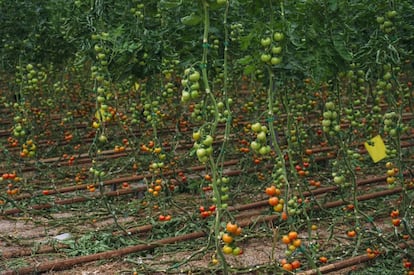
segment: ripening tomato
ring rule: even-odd
[[[297,269],[300,268],[301,265],[299,260],[294,260],[291,264],[293,269]]]
[[[282,238],[282,242],[285,244],[290,244],[291,240],[288,235],[283,235]]]
[[[321,256],[319,259],[320,262],[323,263],[327,263],[328,262],[328,258],[324,256]]]
[[[292,243],[293,245],[293,246],[297,248],[301,246],[301,240],[299,239],[295,239],[295,241],[294,239]]]
[[[277,197],[270,197],[268,200],[269,205],[274,206],[278,205],[279,203],[279,198]]]
[[[397,218],[399,215],[399,210],[397,209],[395,210],[393,210],[390,215],[392,218]]]
[[[226,225],[226,228],[227,232],[232,233],[233,233],[233,234],[237,232],[237,228],[238,228],[237,224],[234,224],[230,222],[229,221]]]
[[[241,255],[243,252],[240,247],[235,247],[232,252],[233,255],[236,256]]]
[[[392,219],[392,224],[396,227],[397,227],[401,224],[401,220],[398,218],[394,218],[396,219]]]
[[[233,242],[233,237],[226,233],[225,232],[222,236],[222,239],[224,243],[229,244]]]
[[[290,240],[294,240],[298,238],[298,233],[296,231],[292,231],[288,233],[288,236]]]
[[[287,263],[283,264],[282,268],[287,271],[292,271],[293,269],[293,267],[291,263]]]
[[[272,186],[266,188],[265,190],[266,194],[270,196],[274,196],[276,195],[276,191],[277,191],[275,186],[272,185]]]
[[[227,245],[223,246],[223,253],[226,254],[231,254],[233,252],[233,248]]]
[[[236,232],[233,234],[237,236],[241,235],[242,231],[242,228],[238,226]]]
[[[352,238],[356,236],[356,231],[355,230],[351,230],[347,232],[347,236]]]

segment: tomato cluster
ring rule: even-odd
[[[377,16],[376,21],[379,25],[380,29],[385,33],[387,34],[392,33],[395,29],[394,22],[393,22],[398,14],[398,12],[394,10],[389,10],[391,11],[387,11],[384,16]]]
[[[163,180],[161,179],[156,179],[153,183],[152,181],[148,188],[148,193],[149,193],[154,197],[158,197],[163,189]]]
[[[392,162],[387,162],[385,165],[387,169],[386,175],[387,175],[386,181],[389,186],[389,188],[391,188],[395,187],[396,180],[399,170],[397,167],[396,168]]]
[[[224,245],[222,249],[224,254],[232,254],[236,256],[241,254],[243,253],[242,249],[235,244],[235,238],[240,235],[241,235],[242,231],[241,227],[234,223],[228,222],[226,225],[225,232],[222,232],[221,236],[222,242],[223,240]]]
[[[279,213],[283,211],[284,206],[284,202],[285,202],[283,198],[279,198],[280,194],[281,194],[281,190],[273,185],[271,186],[266,188],[265,191],[266,193],[269,197],[268,202],[270,206],[272,206],[274,211]]]
[[[20,189],[14,185],[21,180],[20,176],[19,178],[15,172],[11,172],[13,173],[3,173],[1,177],[0,178],[0,182],[2,182],[4,181],[8,183],[7,186],[7,191],[6,191],[8,195],[15,195],[19,193],[20,191]]]
[[[281,44],[281,43],[284,39],[284,34],[281,32],[275,32],[273,35],[273,39],[269,37],[262,38],[260,42],[262,46],[265,50],[265,52],[261,54],[260,59],[262,62],[273,65],[279,65],[282,61],[282,55],[283,48]]]
[[[172,217],[171,215],[164,215],[160,214],[158,219],[160,220],[158,221],[169,221],[173,218]]]
[[[250,146],[255,153],[257,153],[262,156],[268,155],[271,151],[271,149],[270,145],[267,145],[267,140],[268,128],[260,123],[261,122],[258,122],[251,125],[251,129],[254,133],[256,137],[256,140],[251,142]]]
[[[399,217],[400,214],[398,209],[391,211],[390,216],[392,220],[392,224],[396,227],[400,226],[401,222],[401,219]]]
[[[367,256],[371,259],[375,258],[376,257],[380,254],[380,251],[378,249],[374,249],[368,248],[366,250]]]
[[[338,118],[339,114],[336,110],[336,106],[334,102],[330,101],[325,103],[325,110],[323,113],[323,119],[322,121],[323,131],[331,136],[332,136],[336,135],[334,134],[340,131],[340,126],[338,122]]]
[[[206,163],[213,152],[213,148],[212,146],[214,141],[212,136],[210,135],[206,135],[202,141],[200,143],[201,135],[199,131],[194,133],[193,134],[193,139],[195,140],[194,147],[198,160],[202,163]]]
[[[214,205],[212,205],[207,208],[203,206],[200,206],[199,209],[200,214],[201,218],[205,219],[205,218],[209,217],[214,214],[216,210],[216,206]]]
[[[198,71],[193,68],[189,68],[184,71],[184,76],[182,80],[181,81],[182,86],[183,85],[184,89],[182,90],[181,101],[185,103],[190,101],[191,99],[195,99],[199,98],[200,94],[200,85],[199,81],[201,76],[199,71]]]
[[[37,147],[32,139],[28,139],[23,145],[22,143],[22,151],[20,152],[20,156],[23,157],[34,157],[36,153]]]
[[[301,239],[298,238],[298,233],[295,231],[290,231],[287,235],[283,235],[281,241],[287,246],[286,255],[289,256],[298,248],[302,245],[302,243]]]

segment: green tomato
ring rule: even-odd
[[[334,180],[334,183],[339,185],[340,184],[344,183],[345,179],[343,176],[335,176],[333,180]]]
[[[98,102],[101,103],[105,102],[105,97],[102,96],[98,96],[97,99]]]
[[[385,23],[384,22],[385,20],[383,16],[379,16],[376,18],[376,22],[379,24]]]
[[[332,102],[326,102],[325,107],[327,108],[325,109],[332,110],[335,108],[335,104]]]
[[[270,62],[271,62],[272,65],[277,65],[281,63],[282,62],[282,58],[278,57],[272,57]]]
[[[256,124],[255,122],[252,126],[251,124],[251,128],[255,133],[256,131],[256,133],[261,131],[261,127],[262,127],[260,123],[258,121]]]
[[[262,155],[268,155],[266,154],[270,153],[270,146],[262,146],[259,150],[259,154]]]
[[[257,135],[257,139],[261,142],[267,141],[266,140],[266,133],[262,131],[261,133],[260,131]]]
[[[190,94],[191,99],[197,99],[199,96],[199,91],[197,90],[192,90]]]
[[[242,249],[241,251],[240,247],[235,247],[232,252],[233,255],[236,256],[240,255],[242,253]]]
[[[192,136],[195,141],[198,141],[200,139],[201,135],[201,134],[198,130],[197,132],[193,132]]]
[[[229,195],[227,194],[221,196],[221,201],[223,201],[223,202],[228,200],[229,199]]]
[[[260,58],[262,62],[269,62],[271,59],[271,55],[267,54],[262,54]]]
[[[203,145],[207,146],[211,146],[213,143],[213,137],[211,135],[207,135],[203,142]]]
[[[273,46],[271,50],[272,54],[280,54],[282,51],[282,47],[280,46]]]
[[[187,91],[183,91],[182,94],[181,100],[184,102],[186,102],[190,100],[191,98],[191,94]]]
[[[99,139],[100,142],[105,143],[107,141],[107,137],[104,135],[100,135],[98,139]]]
[[[197,82],[200,78],[200,73],[197,71],[193,72],[191,75],[190,73],[189,80],[193,82]]]
[[[273,36],[273,39],[277,42],[279,42],[283,40],[284,38],[284,34],[280,32],[275,32]]]
[[[229,191],[229,187],[221,187],[221,192],[223,193],[227,193]]]
[[[254,141],[250,143],[251,148],[255,151],[258,151],[261,147],[260,143],[259,143],[255,141]]]
[[[322,126],[325,127],[329,127],[331,124],[331,120],[327,119],[323,119],[325,120],[322,120]]]
[[[200,86],[198,82],[195,82],[195,83],[191,85],[190,89],[194,91],[195,90],[199,90]]]
[[[386,81],[391,79],[392,78],[392,74],[390,72],[386,72],[383,77],[384,81],[385,79]]]
[[[386,14],[387,18],[395,18],[393,17],[397,16],[398,12],[394,10],[390,11],[389,10]]]
[[[196,154],[199,159],[200,159],[206,156],[207,155],[207,151],[203,148],[200,148],[196,150]]]
[[[271,43],[271,38],[267,37],[268,38],[262,38],[261,41],[261,45],[264,47],[266,47],[270,45]]]

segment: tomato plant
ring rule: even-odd
[[[136,243],[133,234],[144,231],[141,237],[155,246],[179,235],[199,236],[200,240],[190,242],[192,255],[166,269],[172,272],[182,268],[199,253],[211,254],[211,272],[240,272],[229,257],[237,256],[240,263],[257,240],[263,248],[270,246],[271,262],[250,267],[259,273],[301,272],[354,255],[362,255],[372,261],[366,268],[386,268],[412,272],[412,211],[413,57],[414,10],[411,1],[354,1],[332,0],[327,1],[199,0],[59,1],[0,1],[0,57],[0,120],[1,176],[0,213],[6,215],[24,213],[24,218],[63,230],[67,220],[48,220],[60,211],[80,211],[79,218],[70,220],[67,224],[93,220],[92,228],[106,232],[85,232],[103,245],[99,252]],[[146,256],[142,265],[128,258],[142,272],[158,273],[157,265]],[[75,250],[82,243],[80,233],[67,249],[74,255],[95,253]],[[153,249],[152,254],[169,253],[172,247],[167,244]],[[111,219],[111,227],[98,224],[100,219]],[[244,211],[254,208],[253,218],[244,216]],[[286,257],[276,265],[278,252]],[[186,250],[179,240],[175,248]]]

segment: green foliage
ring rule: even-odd
[[[114,80],[130,76],[142,77],[156,73],[162,69],[161,61],[166,58],[176,58],[183,61],[183,66],[190,65],[202,50],[200,38],[202,13],[200,1],[172,0],[166,1],[58,1],[0,1],[1,45],[2,65],[3,69],[12,70],[20,62],[35,62],[61,64],[74,63],[79,66],[93,61],[93,47],[96,42],[91,37],[100,33],[110,34],[105,40],[111,56],[109,70]],[[391,4],[387,1],[342,1],[338,0],[320,1],[239,1],[235,0],[230,2],[227,26],[230,30],[229,50],[234,70],[240,70],[250,74],[257,68],[254,58],[250,63],[246,63],[248,57],[257,57],[258,44],[262,36],[277,31],[283,31],[287,38],[284,64],[280,67],[287,75],[300,78],[310,76],[317,79],[326,80],[345,70],[350,63],[360,63],[369,68],[375,66],[377,54],[390,58],[405,59],[412,56],[412,50],[414,21],[412,4],[407,1]],[[222,43],[224,42],[223,7],[216,5],[216,1],[210,1],[211,11],[211,33]],[[391,34],[385,36],[381,33],[375,20],[377,16],[384,16],[388,10],[396,10],[395,31]],[[401,45],[398,53],[389,53],[390,46],[397,42]]]

